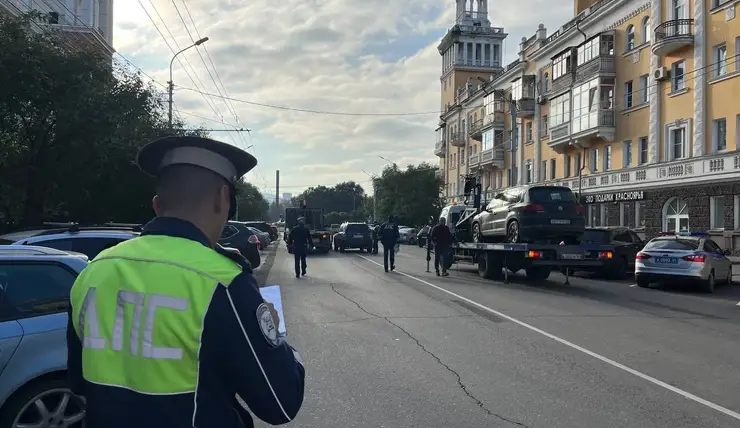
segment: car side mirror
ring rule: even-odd
[[[727,249],[723,251],[723,254],[726,256],[730,256],[732,253],[732,251],[728,249]]]

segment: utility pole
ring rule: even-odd
[[[276,169],[276,186],[275,205],[275,209],[277,217],[279,218],[280,212],[280,171]]]

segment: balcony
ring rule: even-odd
[[[464,132],[455,132],[450,135],[450,143],[452,146],[459,147],[465,147],[467,142],[467,140]]]
[[[439,157],[441,158],[445,158],[446,154],[446,141],[442,140],[443,141],[438,141],[435,145],[434,154]]]
[[[693,27],[694,19],[678,19],[664,22],[657,27],[654,32],[654,38],[652,44],[652,53],[659,56],[665,56],[688,46],[693,46],[694,42]]]
[[[532,98],[526,98],[516,101],[517,115],[518,118],[523,118],[530,117],[534,116],[535,110],[535,100]]]
[[[573,81],[572,71],[565,74],[552,81],[551,89],[548,92],[548,96],[550,99],[554,98],[561,93],[569,89]]]
[[[558,153],[563,153],[565,148],[569,146],[573,146],[581,148],[590,146],[593,139],[599,139],[607,141],[612,141],[616,138],[615,113],[614,109],[601,109],[587,115],[581,116],[576,123],[570,122],[551,127],[548,145],[552,150]]]
[[[478,119],[470,124],[469,131],[469,137],[473,139],[478,141],[482,141],[482,132],[484,125],[484,119]]]
[[[478,59],[476,60],[466,60],[462,58],[457,58],[454,62],[454,66],[465,67],[490,68],[500,68],[501,66],[500,61]]]
[[[480,153],[476,153],[469,156],[469,168],[473,168],[477,167],[480,163]]]
[[[503,145],[498,145],[491,149],[485,150],[479,153],[480,157],[480,162],[479,164],[482,169],[496,168],[503,169],[504,167],[504,154],[505,150]]]
[[[596,76],[615,76],[616,72],[615,59],[613,55],[601,55],[577,67],[576,74],[576,82],[582,82],[587,81]]]

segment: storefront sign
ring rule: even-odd
[[[585,204],[599,203],[622,202],[633,201],[637,201],[644,200],[644,191],[633,191],[631,192],[623,192],[609,193],[593,195],[585,195]]]

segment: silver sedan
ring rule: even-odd
[[[663,282],[690,281],[698,283],[703,291],[713,293],[716,282],[727,283],[732,283],[732,263],[728,258],[729,250],[723,250],[705,233],[684,233],[674,234],[670,233],[654,238],[636,255],[635,266],[635,276],[638,287],[648,287],[651,282]]]

